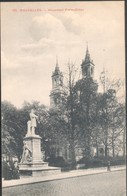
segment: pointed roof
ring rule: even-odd
[[[83,64],[92,63],[94,65],[93,61],[90,56],[90,54],[88,48],[88,43],[87,45],[85,58],[82,63]]]
[[[58,57],[56,55],[56,62],[55,73],[59,73],[60,72],[58,64]]]
[[[87,63],[91,62],[90,54],[88,48],[88,44],[87,46],[85,59],[85,63]]]
[[[59,68],[58,61],[58,57],[56,55],[56,64],[54,72],[53,72],[52,76],[57,75],[62,75],[62,71],[61,73]]]

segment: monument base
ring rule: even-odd
[[[48,166],[48,163],[44,162],[43,163],[37,164],[19,164],[19,167],[20,175],[25,177],[29,177],[32,176],[30,177],[44,176],[53,174],[57,174],[61,172],[61,168],[56,167],[52,167]]]
[[[31,177],[40,176],[44,176],[52,174],[56,174],[61,172],[61,168],[56,167],[52,167],[48,166],[48,163],[43,161],[43,159],[42,155],[43,155],[41,151],[41,137],[39,135],[27,133],[23,140],[24,145],[23,150],[23,152],[21,162],[19,165],[19,169],[20,173],[21,176],[28,177],[33,176]]]

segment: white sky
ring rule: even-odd
[[[8,100],[16,106],[21,107],[24,101],[36,100],[43,104],[49,105],[49,96],[51,88],[51,79],[52,71],[54,70],[56,61],[56,55],[58,56],[59,66],[61,71],[65,71],[68,58],[80,68],[81,63],[85,56],[87,41],[91,57],[95,65],[95,77],[98,78],[103,67],[110,73],[111,77],[120,78],[124,78],[125,72],[125,53],[124,46],[125,48],[124,27],[124,2],[117,1],[113,2],[103,1],[101,2],[56,2],[51,3],[41,2],[33,2],[29,3],[25,2],[2,3],[1,10],[2,10],[1,17],[1,42],[2,85],[2,100]],[[66,9],[74,8],[78,8],[83,10],[77,11],[63,11]],[[56,11],[54,9],[64,9],[60,11]],[[35,9],[29,12],[28,9]],[[49,11],[51,7],[54,11]],[[21,9],[27,9],[22,12]],[[36,9],[41,9],[41,11],[37,11]],[[17,11],[12,10],[17,8]]]

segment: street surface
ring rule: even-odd
[[[2,196],[126,196],[126,180],[125,171],[116,171],[114,172],[110,172],[99,174],[84,176],[65,179],[46,182],[34,183],[36,184],[23,185],[14,187],[4,188],[2,194]]]

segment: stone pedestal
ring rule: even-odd
[[[30,152],[31,156],[28,160],[28,157],[27,160],[22,159],[21,163],[19,165],[20,174],[26,176],[42,176],[52,174],[60,173],[62,169],[54,167],[50,167],[49,168],[48,163],[44,162],[43,159],[41,149],[41,137],[38,135],[29,135],[27,134],[23,141],[25,141],[24,142],[28,148]]]
[[[20,169],[20,174],[23,178],[24,175],[24,177],[28,177],[32,176],[30,177],[44,176],[53,174],[57,174],[61,173],[61,169],[57,167],[51,167],[46,164],[48,163],[40,165],[34,164],[35,165],[25,164],[19,164],[20,168],[19,171]]]
[[[33,164],[38,163],[42,163],[42,159],[41,146],[41,137],[38,135],[30,135],[32,136],[26,135],[26,138],[25,136],[24,140],[28,146],[32,153],[32,162]]]

